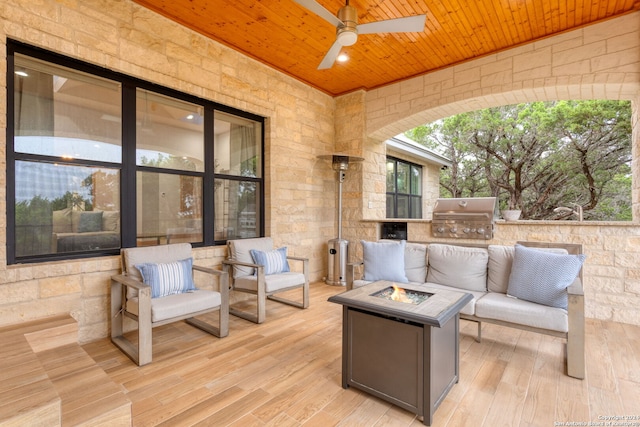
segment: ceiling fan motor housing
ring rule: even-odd
[[[337,40],[342,46],[350,46],[356,43],[358,35],[357,28],[357,12],[354,7],[347,5],[338,10],[338,18],[342,21],[343,25],[339,25],[336,32]]]

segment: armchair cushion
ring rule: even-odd
[[[271,237],[263,237],[261,238],[256,238],[232,240],[230,245],[231,251],[229,257],[234,260],[247,263],[255,264],[250,252],[251,250],[268,251],[273,250],[273,241]],[[254,274],[254,268],[247,266],[240,266],[236,265],[233,269],[233,277],[236,278],[244,276],[250,276]]]
[[[509,282],[507,295],[520,299],[552,307],[567,309],[568,299],[566,288],[572,284],[578,275],[586,255],[564,255],[536,250],[519,245],[515,245],[515,250]]]
[[[394,242],[370,242],[362,240],[361,242],[363,247],[364,269],[363,279],[367,281],[386,280],[402,283],[409,283],[405,271],[405,251],[406,241]]]
[[[193,282],[192,272],[193,258],[186,259],[169,263],[144,263],[135,265],[142,275],[143,281],[151,287],[151,298],[157,298],[167,296],[173,294],[177,294],[196,290],[195,286]]]
[[[288,272],[284,273],[271,275],[265,275],[265,292],[270,293],[297,286],[305,282],[305,277],[303,273],[295,272]],[[235,288],[256,291],[258,287],[258,280],[257,276],[245,276],[235,279]]]
[[[219,292],[204,290],[197,290],[186,294],[177,294],[169,295],[163,298],[155,298],[151,300],[151,322],[157,322],[213,308],[221,304],[221,295]],[[139,315],[138,304],[138,296],[127,300],[127,311],[135,315]]]
[[[266,275],[277,274],[290,271],[289,265],[287,259],[287,246],[270,251],[262,251],[254,249],[249,250],[255,264],[264,266],[264,274]],[[257,274],[257,269],[253,274]]]

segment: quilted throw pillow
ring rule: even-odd
[[[192,273],[193,258],[188,258],[180,261],[165,263],[144,263],[135,265],[142,275],[143,281],[151,287],[152,298],[157,298],[173,294],[177,294],[196,290],[193,280]]]
[[[405,251],[406,241],[403,240],[399,242],[373,242],[361,241],[363,248],[364,269],[363,280],[370,281],[385,280],[402,283],[409,283],[405,271]]]
[[[287,260],[287,247],[282,247],[271,251],[261,251],[253,249],[249,250],[255,264],[264,266],[264,271],[265,275],[268,275],[282,273],[291,271]],[[257,270],[255,270],[254,275],[257,275]]]
[[[575,280],[586,257],[585,255],[565,255],[547,252],[525,247],[520,245],[515,245],[514,257],[508,286],[507,295],[532,302],[558,308],[567,309],[568,297],[566,290]]]
[[[78,233],[91,232],[97,232],[102,231],[103,211],[91,211],[89,212],[81,212],[80,215],[78,227]]]

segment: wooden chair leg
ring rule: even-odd
[[[151,362],[152,360],[152,332],[151,309],[151,300],[150,289],[140,290],[138,297],[138,360],[137,362],[140,367]]]
[[[584,307],[583,295],[569,295],[569,309],[568,324],[569,330],[567,336],[567,375],[576,378],[581,379],[585,379],[585,330]]]

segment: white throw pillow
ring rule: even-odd
[[[177,294],[196,290],[193,282],[192,271],[193,258],[189,258],[180,261],[165,263],[144,263],[135,265],[142,275],[143,281],[151,287],[151,298],[157,298],[173,294]]]
[[[515,244],[515,252],[509,282],[507,295],[528,301],[548,306],[566,309],[568,304],[568,295],[565,289],[570,286],[578,275],[586,256],[582,255],[563,255],[541,251]]]
[[[399,242],[373,242],[361,241],[363,247],[364,269],[363,280],[370,281],[385,280],[402,283],[408,283],[404,268],[405,267],[404,254],[406,242],[404,240]]]
[[[264,274],[266,275],[277,274],[290,271],[289,265],[287,259],[287,246],[270,251],[261,251],[253,249],[250,250],[251,255],[255,264],[264,266]],[[255,271],[254,275],[257,275],[257,268]]]

